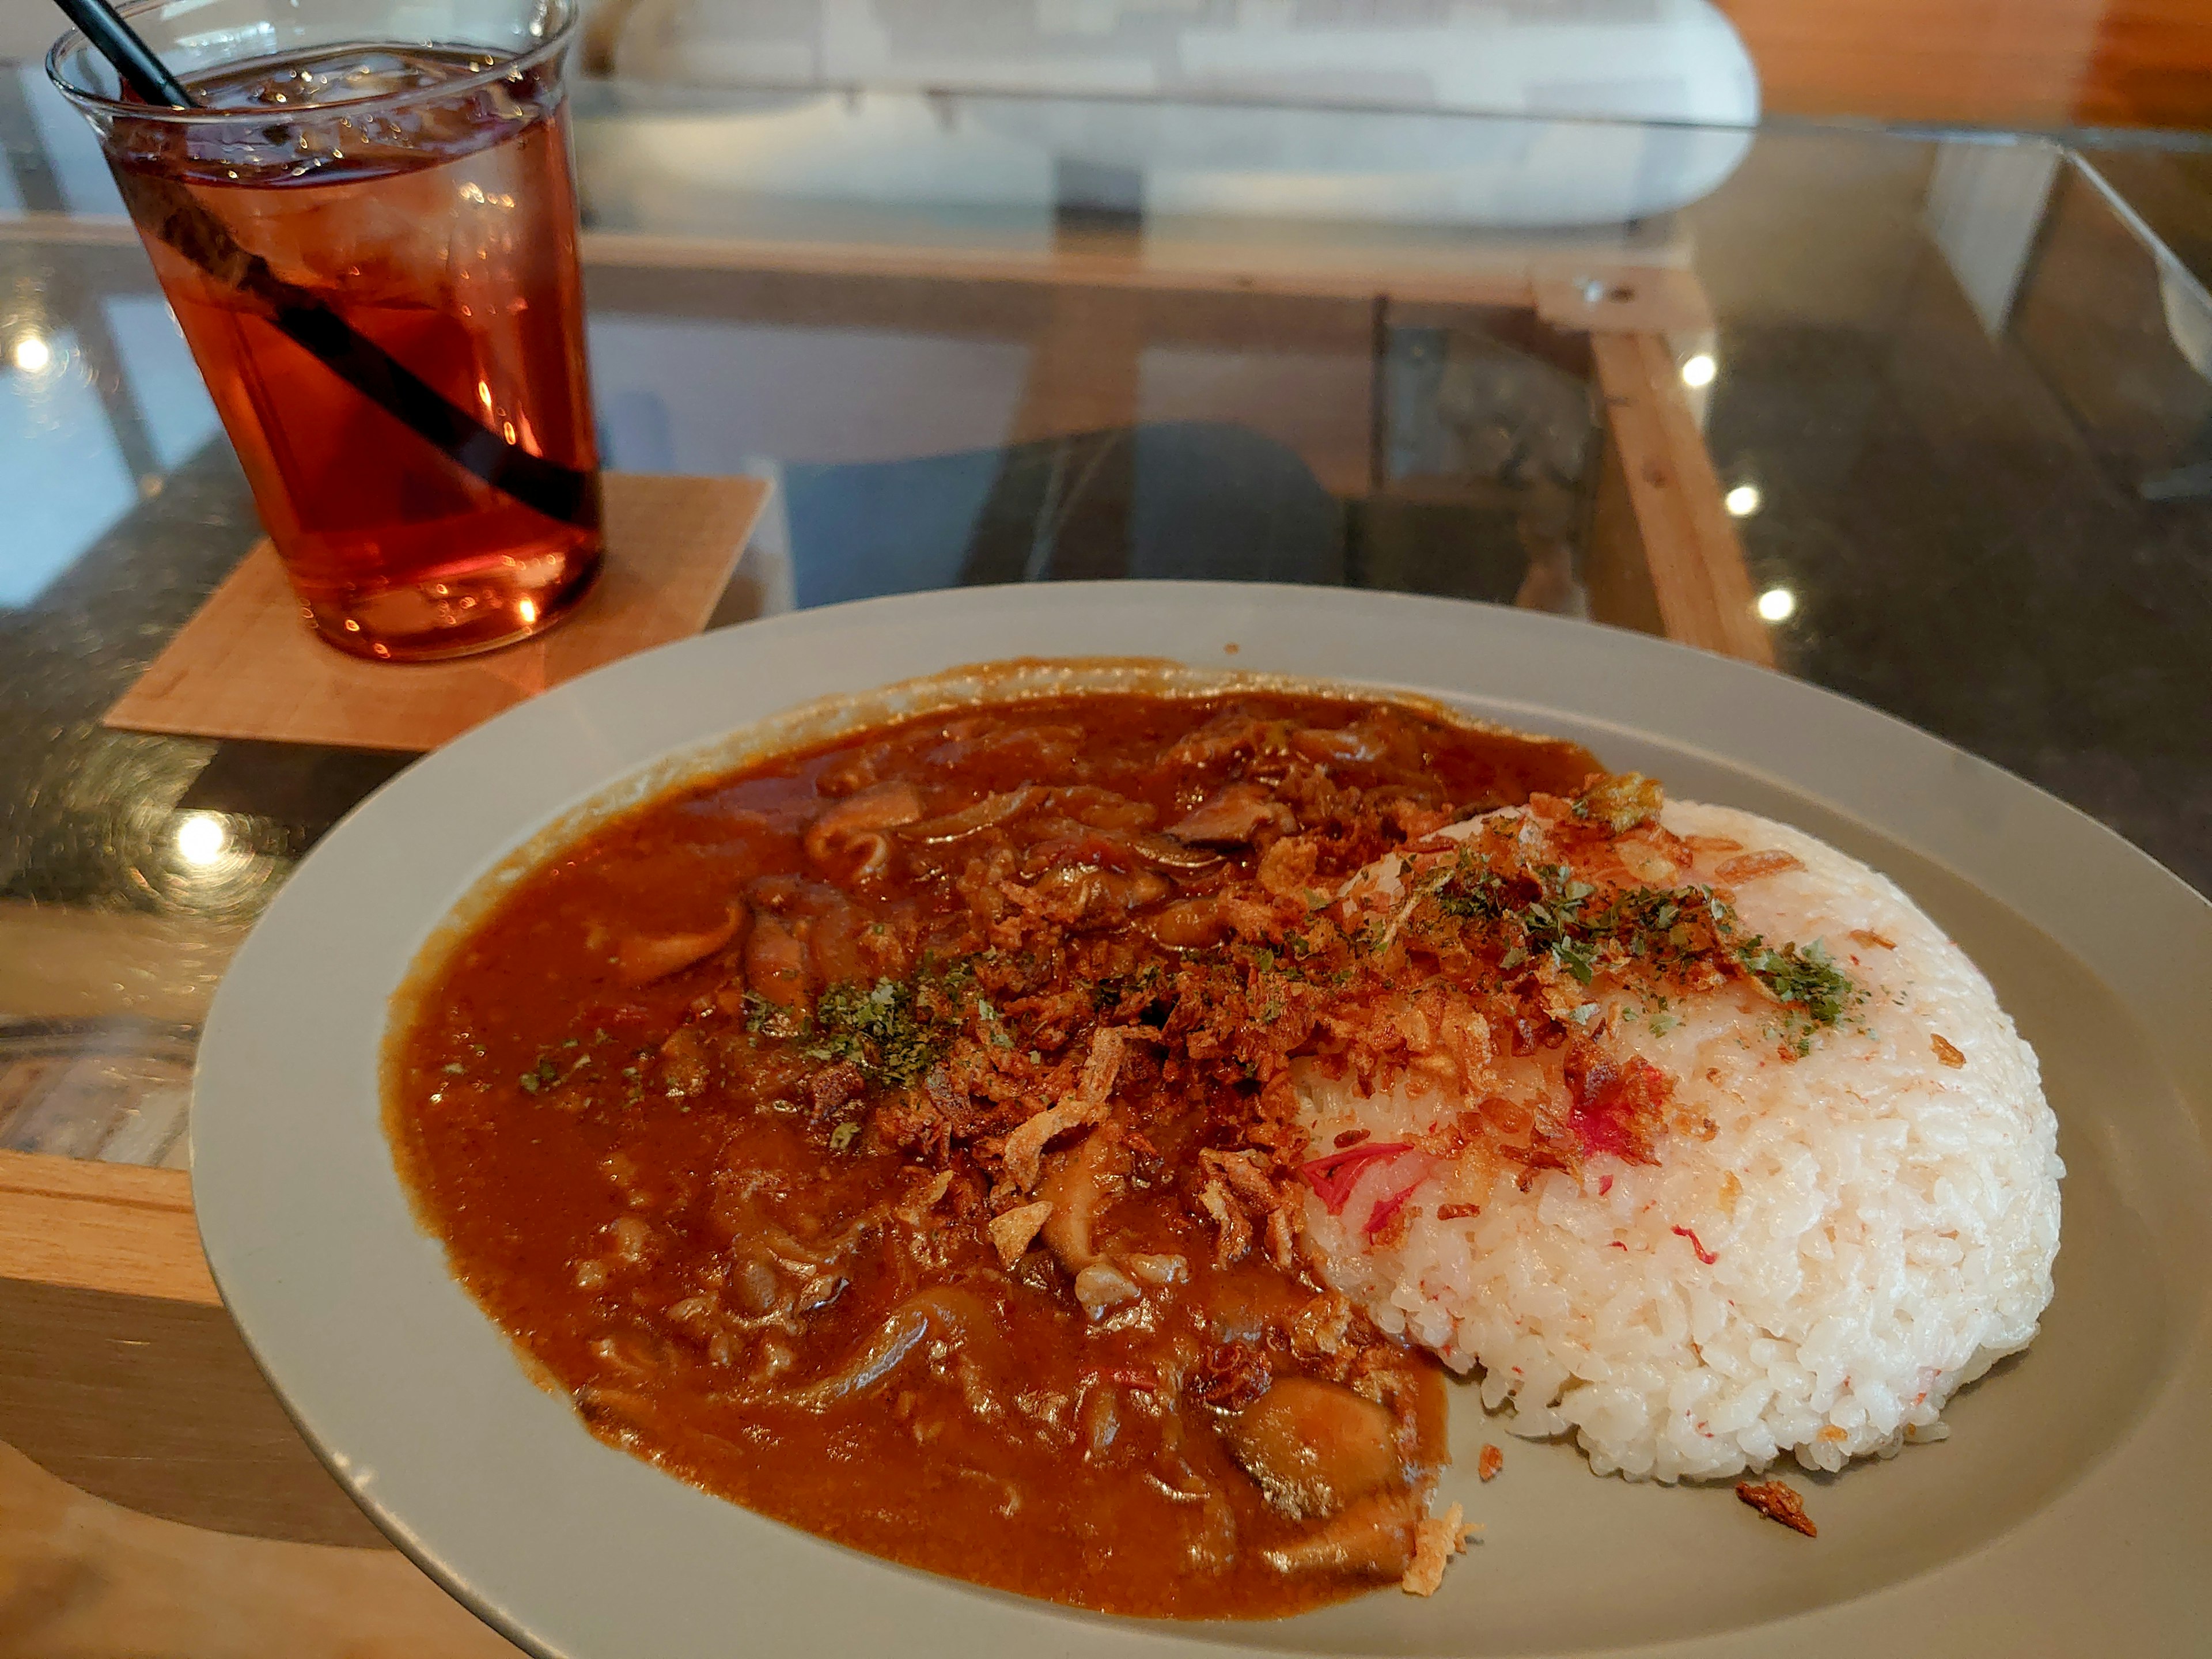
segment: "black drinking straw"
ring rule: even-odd
[[[283,333],[355,388],[471,473],[549,518],[571,524],[596,526],[599,519],[597,476],[534,455],[421,379],[311,292],[278,276],[261,256],[249,252],[177,180],[131,167],[117,170],[118,182],[137,223],[218,280],[253,298]],[[198,103],[106,0],[57,0],[59,6],[134,93],[150,105],[190,110]]]
[[[60,8],[137,95],[148,103],[179,108],[193,107],[196,102],[137,34],[105,0],[58,0]]]

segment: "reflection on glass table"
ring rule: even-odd
[[[629,471],[757,474],[779,486],[718,619],[957,583],[1158,574],[1361,586],[1482,599],[1672,631],[1861,696],[2054,789],[2212,889],[2212,758],[2189,714],[2209,702],[2212,395],[2203,276],[2157,242],[2098,156],[2051,147],[1849,132],[1715,130],[1442,112],[921,90],[885,81],[854,92],[587,82],[576,108],[598,420],[607,465]],[[239,933],[321,831],[407,757],[111,732],[99,718],[258,536],[241,481],[140,252],[21,72],[0,74],[0,1015],[18,1022],[99,1021],[102,1044],[191,1030]],[[1634,160],[1570,201],[1536,171],[1575,153]],[[1682,592],[1735,594],[1732,614],[1684,617]],[[1200,139],[1235,151],[1233,168],[1183,166]],[[1333,156],[1379,167],[1419,141],[1393,176],[1311,165]]]

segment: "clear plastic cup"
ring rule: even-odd
[[[202,106],[186,111],[147,106],[74,31],[48,54],[48,74],[90,120],[251,483],[258,510],[310,622],[334,646],[375,659],[427,659],[485,650],[540,631],[574,608],[602,560],[598,467],[585,350],[576,206],[567,135],[565,67],[576,17],[574,0],[149,0],[124,14]]]

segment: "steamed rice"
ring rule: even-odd
[[[1593,1026],[1617,1055],[1641,1055],[1674,1078],[1676,1103],[1711,1127],[1663,1137],[1654,1164],[1598,1155],[1577,1175],[1443,1159],[1403,1201],[1410,1224],[1367,1234],[1378,1204],[1398,1200],[1389,1170],[1370,1165],[1336,1216],[1309,1198],[1306,1233],[1328,1278],[1391,1331],[1407,1333],[1462,1372],[1480,1369],[1482,1401],[1524,1437],[1574,1435],[1596,1471],[1665,1481],[1731,1476],[1791,1451],[1806,1468],[1826,1470],[1945,1433],[1939,1415],[1951,1393],[2032,1340],[2051,1296],[2063,1170],[2034,1055],[1967,957],[1887,878],[1809,836],[1738,811],[1674,801],[1662,813],[1667,830],[1794,854],[1801,866],[1743,883],[1733,901],[1745,927],[1778,940],[1818,941],[1867,993],[1850,1018],[1814,1035],[1802,1058],[1775,1041],[1773,1004],[1741,982],[1675,1003],[1660,1017],[1632,991],[1594,989]],[[1299,1079],[1301,1108],[1316,1145],[1364,1127],[1376,1142],[1409,1139],[1470,1103],[1451,1089],[1360,1094],[1353,1082],[1309,1073]],[[1541,1055],[1494,1062],[1500,1087],[1546,1085],[1524,1074],[1559,1062]],[[1439,1220],[1447,1203],[1480,1212]]]

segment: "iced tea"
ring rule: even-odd
[[[596,453],[584,349],[574,197],[559,55],[518,60],[502,75],[498,55],[465,49],[347,45],[230,66],[182,78],[210,117],[112,120],[102,130],[112,167],[250,482],[263,520],[316,629],[340,647],[371,657],[417,660],[483,649],[543,629],[577,602],[601,559]]]

